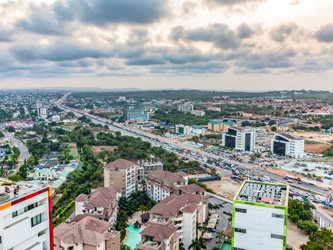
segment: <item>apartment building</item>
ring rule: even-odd
[[[218,132],[222,131],[223,132],[227,132],[229,127],[232,127],[236,125],[237,123],[233,121],[210,121],[208,124],[208,129],[212,131]]]
[[[200,238],[201,234],[201,230],[197,230],[197,222],[201,227],[206,220],[208,215],[208,196],[189,194],[184,194],[180,196],[172,195],[162,200],[149,211],[150,215],[150,219],[148,223],[151,224],[167,225],[171,226],[175,228],[177,234],[179,234],[179,240],[183,242],[185,249],[188,249],[191,243],[194,239]]]
[[[222,134],[222,146],[224,146],[232,148],[243,151],[254,151],[255,149],[255,141],[256,133],[254,128],[248,127],[229,127],[227,132]]]
[[[141,241],[136,247],[136,249],[141,250],[178,250],[179,248],[179,234],[177,233],[175,228],[171,225],[167,225],[152,223],[140,232],[141,236]]]
[[[138,171],[138,185],[140,186],[142,180],[144,180],[145,175],[152,172],[156,170],[163,170],[163,164],[161,161],[151,160],[140,160],[142,161],[138,161],[137,164],[139,166]]]
[[[208,109],[207,110],[219,112],[221,112],[221,108],[219,107],[210,106],[206,108]]]
[[[178,105],[178,111],[186,113],[191,112],[194,108],[194,106],[193,105],[189,103],[184,103],[186,104],[182,104]]]
[[[113,189],[121,191],[123,197],[128,197],[132,193],[137,191],[138,187],[138,165],[134,163],[124,159],[119,159],[115,161],[108,164],[104,167],[104,186]]]
[[[87,215],[91,215],[101,220],[109,222],[112,226],[116,223],[118,208],[118,201],[121,196],[121,192],[114,189],[109,188],[105,187],[100,187],[92,191],[90,195],[80,194],[75,200],[75,216],[83,214]]]
[[[192,110],[191,113],[192,114],[196,116],[204,116],[205,115],[205,111],[199,110]]]
[[[146,183],[146,189],[149,197],[154,200],[158,202],[171,195],[179,196],[186,193],[203,195],[205,191],[204,189],[195,184],[188,185],[188,175],[183,172],[174,173],[167,171],[160,170],[156,170],[146,175],[145,179]]]
[[[233,201],[232,226],[232,249],[243,250],[286,250],[287,221],[288,215],[288,193],[289,189],[288,185],[269,183],[265,183],[254,181],[245,181],[236,195]]]
[[[293,158],[303,158],[304,156],[304,140],[295,137],[285,133],[278,133],[276,134],[275,134],[271,141],[271,152],[278,155],[284,155],[289,156]]]
[[[0,250],[20,250],[24,249],[35,250],[44,250],[53,249],[53,236],[52,213],[52,191],[51,187],[22,182],[13,183],[5,179],[0,179]],[[7,186],[10,182],[12,185]]]
[[[111,230],[111,224],[105,221],[94,218],[90,216],[86,216],[79,220],[75,220],[75,222],[63,223],[54,228],[54,249],[57,250],[120,250],[120,232]]]

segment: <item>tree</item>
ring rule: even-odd
[[[0,132],[0,138],[3,138],[4,136],[3,132],[1,130]]]
[[[318,231],[318,228],[316,224],[309,220],[303,221],[304,220],[299,220],[297,223],[297,227],[302,230],[303,230],[309,235],[314,233]]]
[[[271,126],[276,124],[276,121],[272,120],[270,120],[268,124]]]
[[[120,250],[131,250],[131,247],[127,246],[129,245],[123,244],[122,243]]]
[[[201,249],[206,247],[205,244],[205,242],[203,238],[201,236],[200,238],[196,240],[192,240],[192,242],[189,247],[189,249],[197,250],[201,250]]]
[[[303,244],[300,248],[303,250],[332,250],[333,248],[331,244],[332,244],[333,240],[333,232],[326,228],[324,228],[320,230],[322,231],[318,231],[314,234],[309,236],[309,241],[305,244]]]
[[[20,176],[18,175],[12,175],[8,177],[8,179],[14,182],[16,182],[20,181]]]
[[[15,128],[11,126],[12,127],[8,127],[7,131],[8,129],[8,132],[13,133],[15,132]]]
[[[271,129],[272,132],[276,132],[277,130],[277,129],[274,125]]]
[[[216,233],[216,238],[218,239],[217,243],[220,244],[224,243],[223,242],[223,240],[225,236],[223,229],[222,231]]]
[[[255,154],[252,154],[250,158],[251,161],[255,161],[257,157],[256,156]]]
[[[179,241],[179,250],[186,250],[184,246],[184,243],[181,241]]]

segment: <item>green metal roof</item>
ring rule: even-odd
[[[209,121],[209,123],[214,124],[220,124],[224,122],[220,121]]]

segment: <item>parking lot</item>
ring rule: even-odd
[[[225,231],[225,230],[227,227],[229,222],[228,221],[229,216],[223,213],[224,211],[230,213],[232,212],[232,205],[231,203],[221,202],[221,200],[214,198],[209,198],[209,202],[213,204],[223,204],[225,208],[221,208],[217,210],[214,210],[219,214],[220,218],[219,221],[216,226],[216,232],[213,233],[213,239],[207,241],[206,245],[208,250],[209,250],[213,249],[216,245],[216,243],[218,240],[216,238],[216,233],[221,231]]]

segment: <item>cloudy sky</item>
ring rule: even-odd
[[[61,86],[115,88],[145,88],[150,89],[173,88],[187,88],[233,90],[320,89],[333,90],[333,0],[327,0],[0,0],[0,88],[43,87]]]

